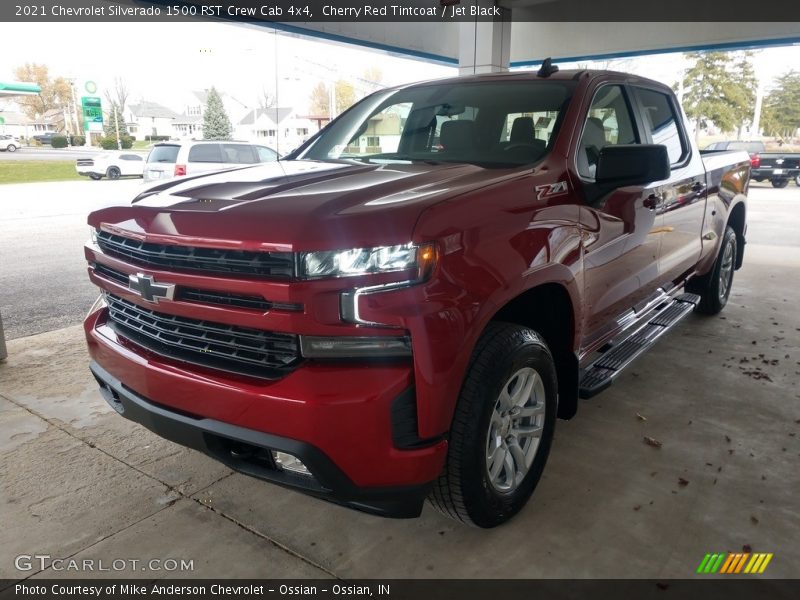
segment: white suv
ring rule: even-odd
[[[171,178],[177,176],[189,175],[235,167],[239,167],[278,160],[279,156],[275,150],[267,147],[244,142],[226,141],[191,141],[187,142],[165,142],[155,144],[148,157],[143,176],[145,181],[151,181]]]
[[[14,152],[20,147],[20,143],[17,139],[10,135],[5,134],[0,136],[0,151]]]

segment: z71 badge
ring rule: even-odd
[[[566,181],[562,181],[554,183],[537,186],[536,185],[537,199],[542,199],[569,193],[568,192],[568,185]]]

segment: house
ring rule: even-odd
[[[235,128],[235,137],[239,139],[248,140],[269,146],[282,154],[286,154],[301,144],[319,130],[319,121],[309,117],[296,115],[293,108],[285,107],[277,107],[273,108],[261,108],[249,111],[237,124]]]
[[[36,119],[30,119],[23,113],[20,106],[12,100],[0,102],[0,134],[4,134],[12,135],[17,138],[23,138],[28,139],[34,135],[50,131],[60,131],[59,124],[63,126],[63,112],[60,117],[60,123],[54,111],[48,111],[48,114],[41,116]]]
[[[175,134],[173,123],[179,116],[175,111],[155,102],[142,100],[138,103],[130,104],[125,111],[125,118],[129,133],[137,140],[144,140],[148,136],[168,136],[172,138]]]
[[[203,139],[203,116],[207,104],[208,94],[207,90],[198,91],[196,90],[184,95],[181,107],[182,112],[175,120],[173,124],[176,137],[183,139]],[[237,123],[250,108],[245,104],[223,92],[219,93],[232,124]]]

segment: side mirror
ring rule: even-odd
[[[670,163],[666,145],[635,145],[615,145],[607,146],[601,149],[596,169],[596,183],[603,185],[613,185],[618,186],[642,184],[663,180],[668,178],[670,174]]]

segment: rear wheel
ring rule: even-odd
[[[503,323],[490,323],[477,345],[457,405],[450,434],[448,455],[445,467],[430,497],[430,503],[446,516],[471,525],[488,528],[502,524],[515,515],[527,502],[540,478],[548,456],[552,440],[557,409],[557,383],[554,363],[547,345],[536,332],[520,326]]]
[[[771,180],[771,183],[774,188],[784,188],[788,185],[789,181],[788,179],[784,178],[776,178]]]
[[[121,174],[120,169],[112,166],[108,168],[107,173],[108,178],[112,180],[116,180],[120,178]]]
[[[800,186],[800,174],[795,177],[795,183],[799,188]]]
[[[693,279],[687,287],[688,291],[700,294],[701,300],[695,310],[699,313],[709,315],[717,314],[723,309],[727,302],[731,291],[734,274],[738,243],[735,231],[728,225],[723,238],[718,256],[711,271],[705,276]]]
[[[95,180],[99,180],[103,177],[101,175],[97,174],[89,174],[90,179]]]

